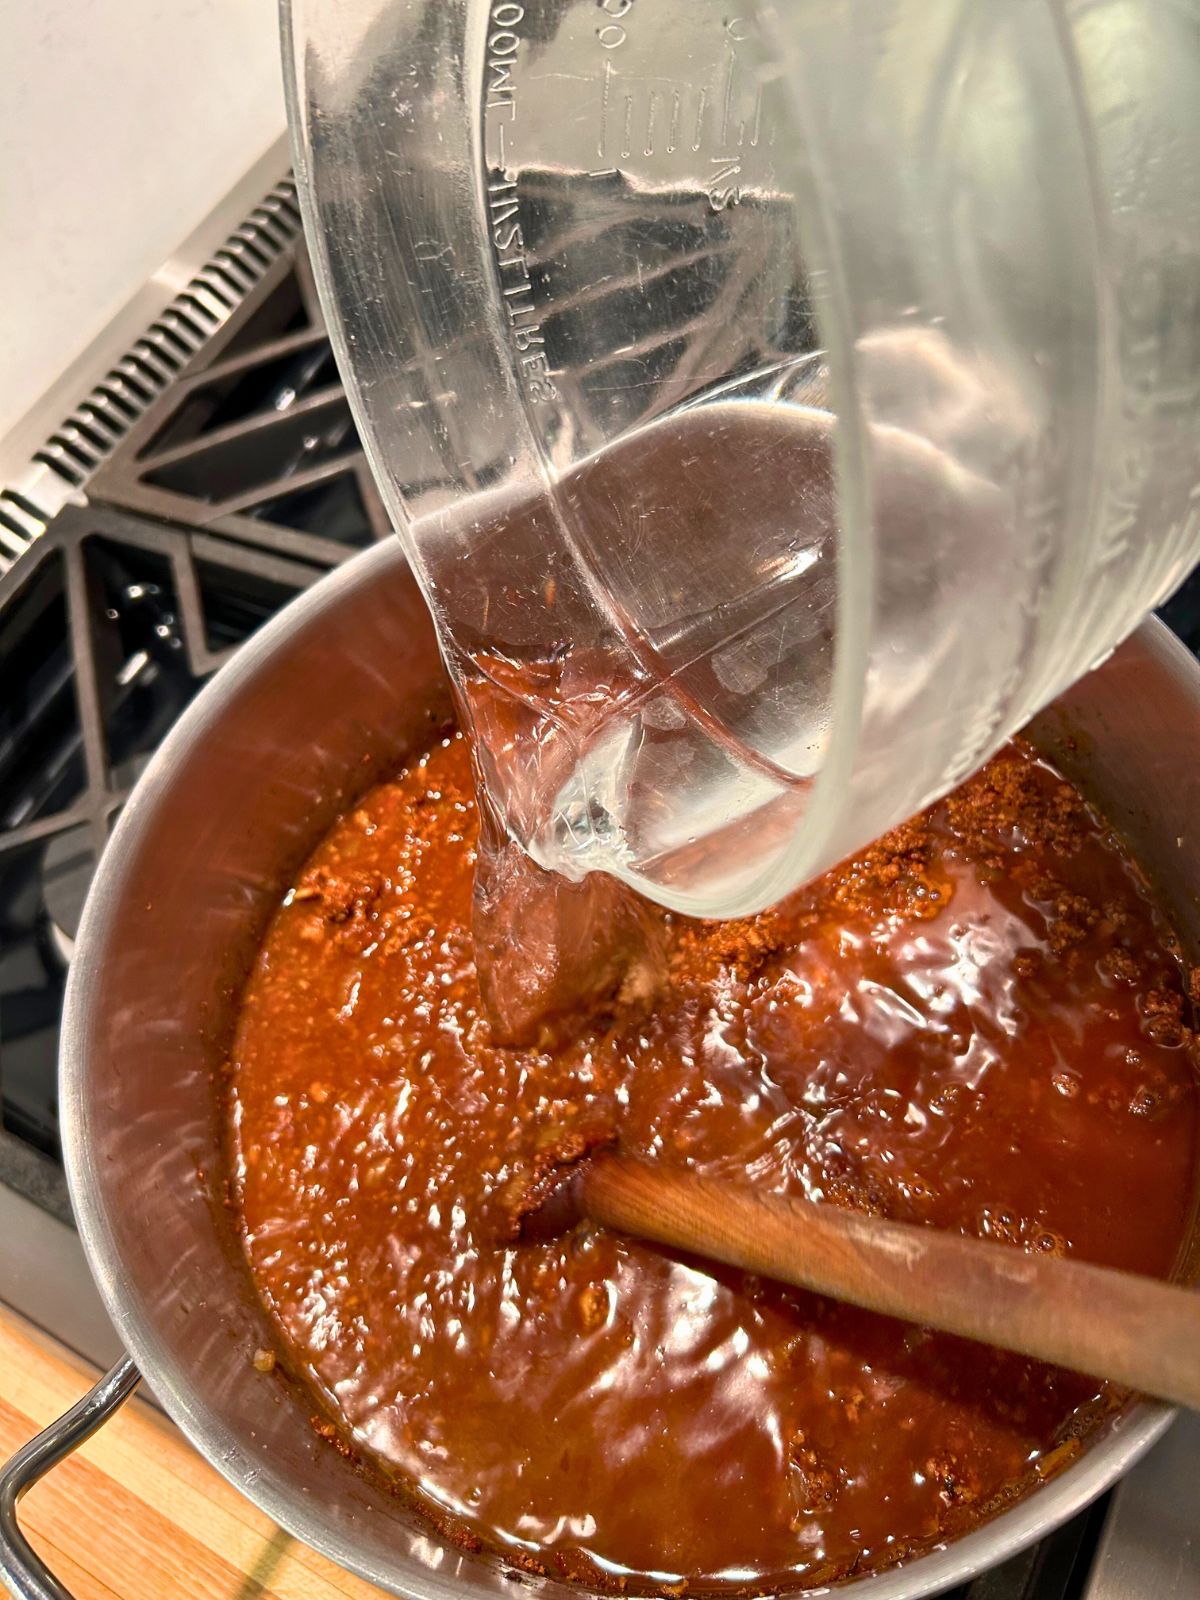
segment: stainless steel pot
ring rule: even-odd
[[[60,1071],[66,1155],[79,1228],[94,1275],[129,1356],[77,1407],[16,1456],[0,1479],[0,1566],[11,1589],[28,1600],[70,1600],[21,1535],[15,1519],[18,1496],[134,1390],[139,1371],[191,1441],[223,1474],[287,1530],[364,1577],[414,1600],[512,1595],[496,1560],[448,1548],[384,1483],[320,1442],[309,1425],[311,1402],[282,1376],[258,1373],[251,1355],[272,1338],[235,1241],[225,1203],[217,1092],[241,976],[283,886],[338,810],[418,743],[450,707],[426,612],[396,543],[386,543],[317,584],[245,647],[188,710],[143,777],[104,856],[83,920],[67,998]],[[1040,720],[1033,732],[1128,837],[1185,934],[1200,946],[1200,838],[1189,826],[1200,805],[1200,668],[1160,625],[1153,622]],[[1107,1487],[1165,1430],[1170,1412],[1142,1404],[1112,1422],[1071,1467],[980,1529],[897,1570],[855,1581],[856,1600],[916,1600],[963,1580],[1039,1538]]]

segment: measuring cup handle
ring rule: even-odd
[[[134,1393],[142,1377],[132,1359],[125,1356],[78,1402],[25,1445],[0,1469],[0,1577],[16,1600],[74,1600],[70,1592],[38,1556],[22,1532],[17,1515],[18,1503],[28,1489],[85,1441]]]

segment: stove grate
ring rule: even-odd
[[[257,626],[320,574],[320,566],[99,507],[68,507],[0,582],[0,820],[0,1176],[22,1190],[61,1191],[61,1178],[44,1165],[58,1161],[56,1057],[63,987],[82,902],[100,851],[125,798],[158,743],[199,687]]]
[[[22,553],[66,502],[76,499],[103,461],[116,451],[142,413],[165,390],[256,287],[271,263],[283,254],[290,258],[301,228],[295,183],[287,176],[270,191],[231,236],[34,455],[18,483],[0,485],[0,572]]]
[[[390,533],[390,526],[366,464],[322,320],[305,251],[293,246],[266,267],[254,294],[243,300],[167,388],[130,427],[121,448],[101,464],[88,484],[89,499],[208,533],[214,540],[289,555],[325,568]]]

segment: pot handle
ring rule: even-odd
[[[0,1471],[0,1578],[16,1600],[74,1600],[69,1591],[54,1575],[30,1545],[20,1527],[17,1515],[18,1503],[26,1491],[92,1435],[134,1392],[142,1377],[132,1359],[127,1356],[117,1363],[83,1398],[20,1449]]]

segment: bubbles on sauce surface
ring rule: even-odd
[[[667,979],[552,1049],[496,1047],[482,1009],[470,935],[475,818],[467,748],[456,736],[365,797],[319,846],[269,930],[245,997],[233,1053],[230,1122],[242,1235],[257,1287],[280,1327],[281,1345],[351,1438],[416,1484],[451,1537],[500,1546],[510,1562],[605,1587],[625,1575],[633,1588],[811,1585],[885,1564],[963,1529],[1070,1458],[1113,1397],[1087,1379],[585,1228],[550,1243],[505,1247],[495,1225],[503,1191],[565,1129],[601,1121],[628,1150],[820,1201],[1165,1276],[1174,1268],[1190,1213],[1199,1099],[1184,977],[1171,936],[1106,827],[1043,762],[1013,746],[950,798],[770,914],[735,925],[658,920]]]

